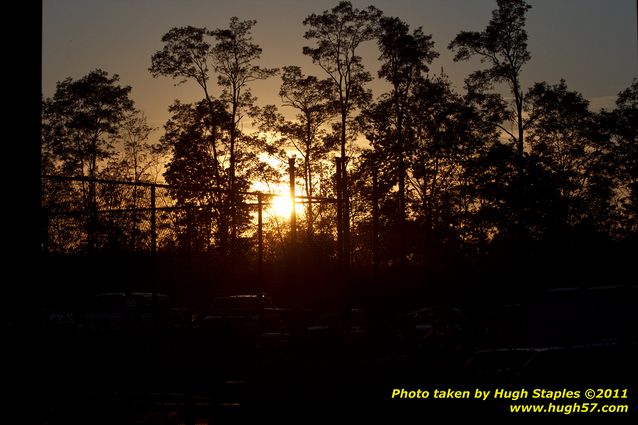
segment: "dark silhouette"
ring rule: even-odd
[[[524,135],[523,114],[524,98],[520,80],[520,75],[523,65],[530,60],[531,56],[527,48],[527,34],[525,29],[526,13],[531,7],[525,0],[497,0],[498,9],[494,10],[490,21],[486,29],[482,32],[461,31],[450,44],[449,48],[456,51],[455,60],[466,60],[478,55],[482,61],[486,61],[492,66],[488,69],[476,71],[469,77],[468,84],[477,89],[482,90],[491,89],[493,83],[507,83],[514,98],[514,118],[517,128],[517,133],[513,134],[498,123],[494,123],[510,136],[515,145],[518,156],[522,157],[524,153]]]
[[[320,80],[316,77],[303,75],[300,68],[295,66],[288,66],[283,68],[281,84],[279,94],[282,100],[282,106],[290,107],[296,110],[298,122],[293,122],[286,120],[273,109],[267,108],[264,112],[262,128],[266,131],[276,132],[282,135],[285,141],[289,141],[301,156],[303,173],[303,188],[308,199],[305,210],[308,237],[312,238],[316,213],[322,211],[315,211],[312,201],[318,185],[318,177],[323,175],[322,165],[326,162],[330,149],[334,147],[331,139],[326,133],[324,127],[336,114],[335,102],[332,98],[334,82],[330,79]]]
[[[341,223],[338,230],[342,239],[338,241],[340,260],[346,265],[350,263],[350,229],[349,198],[347,172],[349,152],[347,148],[348,140],[352,141],[353,135],[348,133],[348,121],[355,108],[365,105],[371,97],[371,93],[365,89],[365,84],[371,80],[370,74],[365,70],[356,51],[361,43],[374,39],[378,30],[378,21],[383,12],[371,5],[365,10],[354,9],[349,1],[342,1],[330,11],[326,10],[321,15],[311,14],[302,22],[309,27],[303,37],[309,40],[316,40],[317,47],[304,46],[303,53],[311,57],[314,63],[320,66],[334,82],[335,97],[338,102],[340,118],[339,133],[339,150],[343,167],[337,167],[338,179],[342,179],[343,193],[343,206],[337,209]]]
[[[429,71],[428,65],[439,55],[434,50],[430,35],[425,35],[420,27],[410,34],[408,25],[397,18],[384,18],[380,22],[381,32],[379,36],[378,43],[381,53],[380,59],[383,63],[378,75],[392,84],[392,90],[388,99],[392,104],[392,114],[394,125],[394,136],[385,142],[395,145],[396,166],[398,189],[399,260],[404,262],[404,255],[401,251],[405,243],[405,223],[407,210],[406,203],[406,164],[405,153],[409,150],[406,141],[406,131],[404,125],[408,119],[407,115],[412,112],[408,110],[409,95],[412,87],[423,78],[423,74]]]
[[[237,169],[240,162],[240,136],[239,125],[246,111],[255,102],[248,86],[250,82],[271,77],[277,70],[261,68],[253,63],[259,59],[262,49],[252,41],[251,30],[256,20],[240,21],[233,16],[227,29],[208,30],[204,28],[187,27],[173,28],[163,36],[164,48],[153,55],[150,71],[155,76],[163,75],[178,79],[182,82],[192,78],[203,89],[206,101],[209,108],[212,130],[210,143],[215,151],[217,143],[218,109],[209,90],[209,65],[217,75],[218,84],[222,89],[219,99],[225,107],[230,109],[229,122],[225,123],[229,137],[227,143],[228,165],[228,175],[224,185],[217,183],[219,188],[228,187],[226,203],[230,219],[229,227],[231,244],[235,244],[240,228],[240,214],[236,207],[240,202],[236,192],[242,191],[242,184],[236,178]],[[221,166],[220,158],[213,152],[213,170]],[[216,43],[212,45],[206,40],[211,37]]]
[[[261,50],[250,35],[256,21],[233,18],[226,29],[175,27],[162,36],[163,48],[152,56],[151,75],[196,82],[202,90],[202,101],[173,103],[158,146],[148,142],[152,129],[130,99],[130,88],[100,69],[59,83],[54,96],[41,100],[42,215],[33,224],[45,234],[39,256],[24,255],[44,275],[34,282],[17,279],[7,286],[26,286],[5,320],[12,381],[27,383],[23,423],[233,423],[250,421],[355,416],[354,422],[415,420],[456,420],[468,413],[470,421],[510,422],[509,400],[401,399],[412,391],[496,389],[511,391],[608,389],[629,394],[605,402],[635,408],[638,313],[635,261],[638,256],[638,82],[619,93],[614,109],[594,112],[584,97],[565,83],[536,82],[525,91],[520,83],[521,67],[531,60],[525,28],[526,1],[499,1],[484,32],[461,32],[450,44],[458,60],[481,56],[489,67],[472,73],[461,90],[443,73],[429,73],[437,54],[431,36],[371,7],[358,11],[348,1],[305,19],[305,38],[317,44],[303,50],[328,75],[323,81],[292,65],[281,68],[280,103],[297,115],[287,120],[274,104],[259,108],[248,86],[276,73],[257,65]],[[363,68],[360,45],[376,40],[381,77],[389,89],[374,100],[365,86],[373,77]],[[295,195],[288,203],[306,206],[304,212],[283,216],[275,210],[281,186]],[[514,98],[513,108],[491,88],[497,83],[508,83]],[[241,124],[246,116],[255,120],[256,133]],[[533,422],[550,417],[529,415]],[[166,184],[156,181],[162,169]]]

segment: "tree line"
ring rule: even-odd
[[[259,65],[262,50],[251,36],[257,21],[232,18],[227,28],[175,27],[162,36],[163,47],[152,55],[149,70],[153,77],[173,79],[176,83],[193,82],[200,88],[201,100],[193,103],[173,102],[159,144],[148,142],[152,128],[130,98],[131,87],[120,85],[119,77],[97,69],[77,80],[60,81],[52,98],[43,99],[42,117],[43,172],[50,174],[148,181],[158,180],[160,169],[178,206],[198,206],[196,216],[178,215],[174,226],[192,242],[224,258],[245,249],[246,232],[254,226],[251,208],[245,194],[255,182],[275,185],[284,178],[286,159],[292,149],[298,156],[298,179],[302,194],[310,198],[301,221],[300,245],[312,248],[312,255],[334,256],[341,238],[349,264],[391,268],[396,265],[432,267],[442,264],[486,264],[493,260],[521,264],[594,247],[628,244],[634,248],[638,227],[638,80],[618,94],[613,110],[592,111],[583,95],[570,89],[565,80],[522,86],[521,75],[531,56],[527,45],[526,14],[530,7],[524,0],[496,0],[496,8],[483,31],[460,31],[448,46],[457,62],[479,58],[482,67],[469,75],[459,90],[444,72],[430,72],[431,62],[439,56],[431,35],[371,6],[359,10],[346,0],[323,12],[310,14],[303,22],[308,45],[302,49],[315,65],[313,75],[292,64],[273,70]],[[374,79],[358,52],[368,41],[378,46],[378,78],[387,81],[389,90],[374,99],[368,85]],[[251,90],[251,82],[279,78],[280,105],[259,106]],[[76,193],[46,197],[90,210],[96,203],[96,185],[86,184]],[[316,197],[343,197],[342,209],[311,201]],[[276,222],[267,237],[284,240],[285,224]],[[336,177],[343,179],[343,193],[336,193]],[[98,219],[89,215],[88,225],[96,226]],[[337,234],[337,221],[343,222],[343,234]],[[341,169],[335,169],[334,156],[340,157]],[[497,90],[504,86],[510,94],[504,97]],[[256,131],[242,130],[248,122]]]

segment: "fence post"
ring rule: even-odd
[[[344,266],[346,271],[348,271],[350,266],[351,247],[350,234],[350,208],[349,185],[349,180],[347,170],[348,157],[342,158],[341,169],[342,174],[341,179],[342,190],[343,216],[342,222],[343,230],[343,248]]]
[[[151,205],[151,252],[153,256],[156,254],[157,248],[157,242],[156,219],[156,185],[151,185],[150,199]]]
[[[288,159],[289,161],[290,193],[291,203],[292,205],[290,217],[290,228],[291,248],[292,252],[294,252],[296,240],[296,213],[295,190],[295,159],[297,159],[293,156]]]
[[[45,254],[49,252],[49,244],[50,238],[49,240],[50,222],[50,216],[48,212],[45,208],[41,208],[40,213],[41,211],[41,239],[40,237],[41,243],[41,252]]]
[[[379,260],[379,254],[378,239],[379,228],[378,217],[379,213],[378,198],[378,171],[375,165],[372,169],[372,184],[373,188],[372,197],[373,235],[373,269],[375,276],[378,274]]]
[[[97,212],[96,189],[96,185],[95,180],[91,178],[88,185],[88,200],[87,241],[87,250],[89,254],[93,254],[95,250],[96,246],[95,233],[95,228],[97,220]]]
[[[336,181],[337,203],[337,251],[339,264],[342,265],[343,263],[343,209],[342,201],[343,203],[342,190],[342,157],[335,157],[336,171]]]
[[[156,187],[154,184],[150,186],[151,229],[151,261],[152,275],[151,279],[152,301],[152,306],[153,324],[154,328],[158,328],[158,311],[157,288],[156,277],[157,279],[157,262],[156,258],[157,248],[156,221]]]
[[[260,192],[257,193],[258,207],[258,275],[260,291],[263,292],[263,213],[262,215],[263,207],[263,194]]]

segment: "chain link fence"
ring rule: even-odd
[[[223,215],[229,211],[221,207],[218,201],[220,197],[212,194],[223,192],[215,189],[203,190],[187,189],[198,196],[180,200],[175,194],[181,189],[162,184],[56,176],[43,176],[42,184],[43,202],[43,251],[49,253],[77,253],[100,252],[177,253],[186,250],[198,252],[218,252],[223,243],[218,236],[221,232],[220,223],[224,223]],[[336,200],[331,198],[297,196],[296,221],[292,224],[289,216],[283,216],[272,207],[276,198],[284,195],[255,192],[240,192],[236,208],[242,221],[234,237],[229,240],[230,246],[227,252],[240,251],[257,256],[270,258],[289,250],[292,234],[298,242],[318,238],[324,241],[335,238]],[[313,229],[309,229],[306,214],[308,204],[312,204],[312,217]]]

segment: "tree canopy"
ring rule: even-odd
[[[89,242],[55,245],[72,249],[124,246],[134,249],[145,244],[124,242],[128,238],[149,236],[149,228],[139,216],[123,219],[101,213],[105,210],[126,212],[148,209],[151,193],[138,188],[127,192],[94,184],[97,178],[122,179],[138,183],[156,180],[161,167],[171,202],[171,249],[187,247],[233,261],[256,251],[257,204],[265,212],[274,199],[268,194],[249,193],[256,187],[289,191],[288,184],[300,185],[295,202],[304,206],[297,225],[307,233],[298,242],[328,263],[343,256],[363,270],[373,262],[375,270],[414,267],[430,271],[456,264],[488,270],[517,270],[563,250],[575,258],[608,247],[634,243],[638,229],[637,81],[619,93],[614,108],[594,111],[583,93],[567,85],[567,80],[534,82],[524,87],[523,71],[531,60],[525,19],[531,7],[525,0],[496,0],[496,7],[482,31],[461,31],[447,44],[456,61],[479,59],[482,65],[468,75],[462,87],[456,87],[444,71],[431,71],[439,55],[428,28],[412,27],[398,17],[386,16],[374,6],[358,9],[346,0],[303,19],[305,47],[300,51],[314,63],[308,69],[284,63],[278,69],[261,66],[262,49],[252,35],[258,21],[233,17],[224,28],[185,26],[171,28],[161,37],[162,47],[151,56],[150,75],[171,78],[178,86],[189,81],[198,87],[199,98],[172,102],[159,145],[149,142],[155,130],[132,102],[131,87],[121,84],[118,76],[98,69],[77,80],[68,78],[58,83],[54,96],[42,100],[42,131],[43,169],[47,173],[88,178],[75,186],[47,185],[44,202],[53,210],[80,213],[82,220],[58,220],[51,233]],[[270,223],[259,222],[270,242],[284,248],[266,248],[272,260],[296,252],[286,233],[294,229],[281,216]],[[277,75],[281,78],[270,89],[280,97],[278,105],[260,105],[251,90],[256,82]],[[375,77],[364,65],[365,44],[375,49]],[[285,179],[291,155],[297,159],[294,180]],[[383,80],[384,92],[372,94],[368,83]],[[496,86],[504,85],[512,96],[504,96]]]

